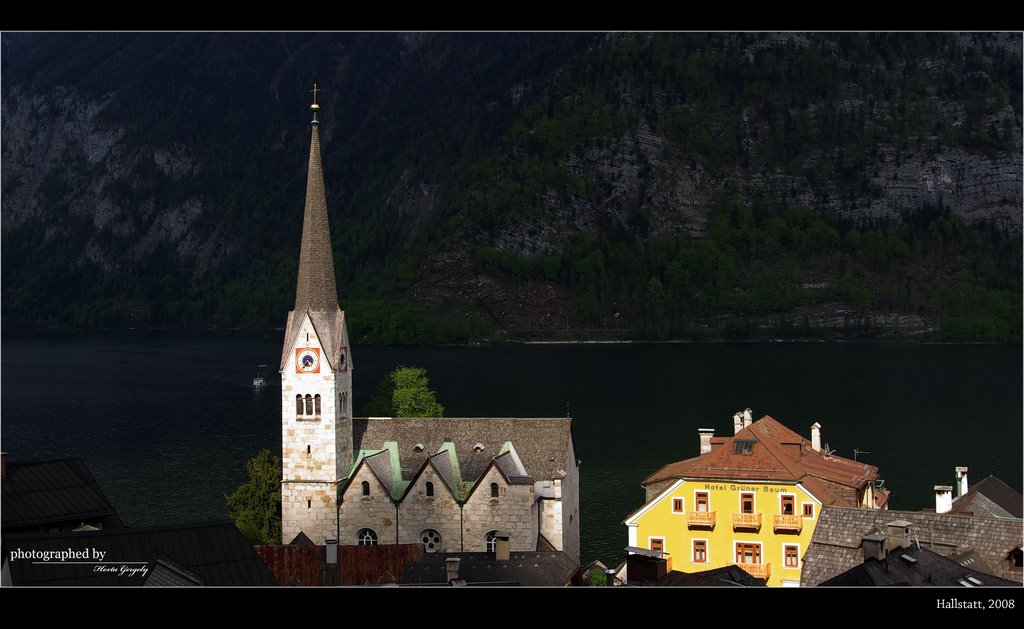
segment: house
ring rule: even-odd
[[[9,463],[5,452],[0,457],[0,494],[2,498],[2,529],[5,534],[19,532],[65,532],[80,529],[86,530],[120,528],[124,525],[109,501],[81,458],[72,457]]]
[[[957,587],[1000,586],[1021,586],[1020,582],[1001,578],[966,566],[955,558],[946,557],[920,544],[916,539],[912,523],[898,520],[888,522],[885,530],[862,537],[863,562],[819,584],[823,586],[952,586]]]
[[[934,489],[936,493],[936,513],[949,513],[990,517],[1013,518],[1021,519],[1024,515],[1024,496],[996,477],[990,476],[968,488],[968,467],[955,467],[956,481],[956,498],[953,499],[954,486],[944,485],[936,485]]]
[[[275,585],[272,575],[231,520],[213,522],[54,533],[27,533],[5,534],[2,579],[3,585],[28,586],[67,586],[246,585]]]
[[[1019,584],[1023,583],[1021,546],[1024,541],[1024,531],[1021,520],[909,511],[877,511],[837,506],[826,506],[822,511],[804,559],[801,584],[805,586],[816,586],[864,563],[866,556],[871,556],[872,542],[881,539],[886,550],[896,547],[906,547],[905,539],[911,539],[915,545],[956,561],[961,566]],[[900,526],[909,532],[899,532]]]
[[[885,508],[889,491],[881,489],[876,467],[838,456],[821,445],[821,424],[812,424],[810,439],[805,439],[768,415],[754,422],[750,408],[733,416],[734,434],[730,437],[715,437],[713,429],[699,429],[700,455],[664,466],[643,480],[648,502],[625,519],[630,547],[654,550],[667,556],[667,570],[694,572],[736,564],[771,586],[799,586],[803,556],[809,546],[822,506],[842,505],[874,511]]]
[[[352,412],[353,359],[345,317],[338,300],[320,149],[317,90],[315,85],[306,195],[295,304],[287,319],[280,368],[282,380],[282,543],[302,532],[318,545],[335,543],[368,545],[422,543],[428,553],[492,552],[498,530],[510,534],[511,551],[528,552],[550,546],[579,561],[579,470],[569,418],[354,418]]]

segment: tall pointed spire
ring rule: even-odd
[[[294,311],[315,310],[334,310],[338,308],[338,300],[325,192],[319,142],[319,124],[317,117],[320,107],[316,102],[316,94],[320,91],[314,83],[311,128],[311,140],[303,228]]]

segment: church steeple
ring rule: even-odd
[[[336,282],[320,151],[318,114],[320,107],[316,102],[316,96],[319,90],[314,83],[311,128],[311,139],[302,237],[294,311],[301,312],[307,310],[333,310],[338,308]]]

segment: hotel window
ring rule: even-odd
[[[672,513],[684,513],[684,502],[682,498],[672,498]]]
[[[378,545],[378,538],[376,533],[371,529],[366,528],[358,530],[357,534],[357,545]]]
[[[761,551],[761,544],[757,543],[736,543],[736,558],[735,563],[740,564],[762,564]]]
[[[791,495],[781,495],[781,511],[782,515],[795,515],[795,496]]]
[[[707,563],[707,544],[706,540],[693,540],[693,563]]]
[[[784,548],[784,566],[787,568],[798,568],[799,564],[798,547],[794,545],[786,545]]]
[[[664,552],[664,538],[655,538],[651,537],[649,542],[650,546],[650,550],[660,552]]]
[[[709,511],[709,494],[706,492],[697,492],[695,495],[696,511],[701,512],[705,512]]]
[[[740,498],[741,504],[741,512],[745,514],[750,514],[754,513],[754,497],[753,493],[742,493]]]
[[[806,518],[814,518],[814,507],[813,503],[802,503],[803,517]]]

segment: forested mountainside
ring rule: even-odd
[[[1020,339],[1022,183],[1021,34],[617,34],[3,33],[2,44],[2,312],[5,325],[263,328],[281,325],[292,304],[308,152],[310,87],[320,85],[322,145],[340,296],[358,342],[431,343],[483,338],[916,338],[934,340]]]

